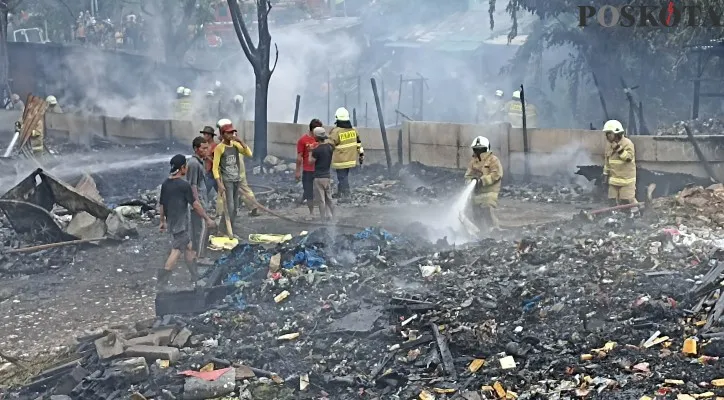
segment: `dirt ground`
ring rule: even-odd
[[[169,249],[167,235],[159,233],[156,222],[139,223],[139,237],[117,244],[85,248],[79,251],[72,263],[41,274],[23,277],[3,282],[3,290],[6,294],[0,302],[0,351],[26,357],[54,350],[76,337],[110,326],[135,322],[154,315],[154,287],[156,270],[162,266]],[[371,205],[367,207],[339,206],[338,218],[340,223],[362,226],[380,226],[393,232],[413,222],[423,222],[438,219],[450,206],[442,205],[389,206]],[[573,205],[527,203],[502,198],[498,214],[502,225],[510,227],[551,221],[572,216],[577,210]],[[267,215],[249,219],[243,213],[234,229],[242,239],[250,233],[298,233],[303,230],[312,230],[316,226],[296,224]],[[309,214],[305,206],[280,211],[285,215],[300,221]],[[180,263],[173,279],[174,284],[186,285],[187,273]],[[211,259],[222,254],[211,252]]]

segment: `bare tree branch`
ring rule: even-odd
[[[247,58],[252,65],[255,70],[258,64],[257,59],[256,49],[250,39],[250,35],[236,0],[227,0],[228,3],[233,23],[237,37]]]
[[[72,10],[64,0],[58,0],[59,3],[65,7],[73,19],[77,18],[76,17],[75,13]]]
[[[275,43],[275,60],[273,66],[270,70],[269,77],[270,79],[273,74],[277,65],[279,54],[277,43]]]

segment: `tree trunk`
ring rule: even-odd
[[[7,88],[9,91],[9,59],[7,42],[8,28],[8,15],[9,11],[6,2],[0,2],[0,91]]]
[[[267,131],[268,115],[267,110],[269,83],[269,79],[263,72],[260,74],[256,74],[254,125],[254,160],[261,162],[267,155]]]

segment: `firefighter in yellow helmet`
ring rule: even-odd
[[[503,175],[503,169],[500,160],[490,151],[490,143],[488,139],[482,136],[478,136],[473,141],[471,145],[473,152],[473,156],[469,163],[465,176],[466,183],[476,180],[476,186],[472,197],[473,207],[473,215],[475,222],[481,230],[488,229],[486,230],[499,229],[499,223],[493,209],[497,207],[498,201],[498,197],[501,187],[501,182]]]
[[[343,197],[350,194],[349,175],[350,170],[357,166],[358,159],[361,166],[364,160],[364,151],[358,134],[350,122],[350,118],[349,111],[342,107],[336,110],[335,115],[335,128],[332,129],[329,135],[329,141],[334,147],[331,167],[336,170],[338,185],[337,192],[335,197]]]
[[[504,110],[507,117],[507,121],[511,124],[513,128],[523,128],[523,117],[522,104],[520,95],[520,91],[514,91],[512,95],[512,99],[505,104]],[[525,105],[526,111],[526,128],[538,128],[537,119],[537,109],[531,102],[526,101]]]
[[[616,120],[609,120],[604,125],[603,130],[607,139],[604,157],[604,165],[603,172],[605,180],[608,185],[608,197],[610,202],[616,205],[623,204],[636,203],[636,171],[635,150],[633,142],[625,136],[625,131],[621,123]]]

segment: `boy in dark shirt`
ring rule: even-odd
[[[318,145],[310,152],[310,162],[314,163],[314,201],[319,208],[322,221],[326,221],[328,218],[327,211],[329,211],[329,216],[334,217],[334,207],[331,195],[331,175],[330,171],[334,148],[332,144],[327,141],[327,135],[324,127],[317,127],[312,130]]]
[[[196,257],[195,251],[192,249],[188,226],[188,206],[191,205],[196,213],[206,221],[207,226],[214,227],[214,222],[205,212],[199,201],[195,199],[191,186],[184,178],[187,171],[187,163],[185,155],[177,154],[171,160],[171,176],[164,181],[161,187],[159,203],[160,207],[160,230],[163,232],[167,230],[172,234],[172,249],[163,269],[158,272],[158,283],[160,288],[165,287],[180,256],[184,251],[186,264],[194,283],[198,282],[198,273],[194,262]]]

